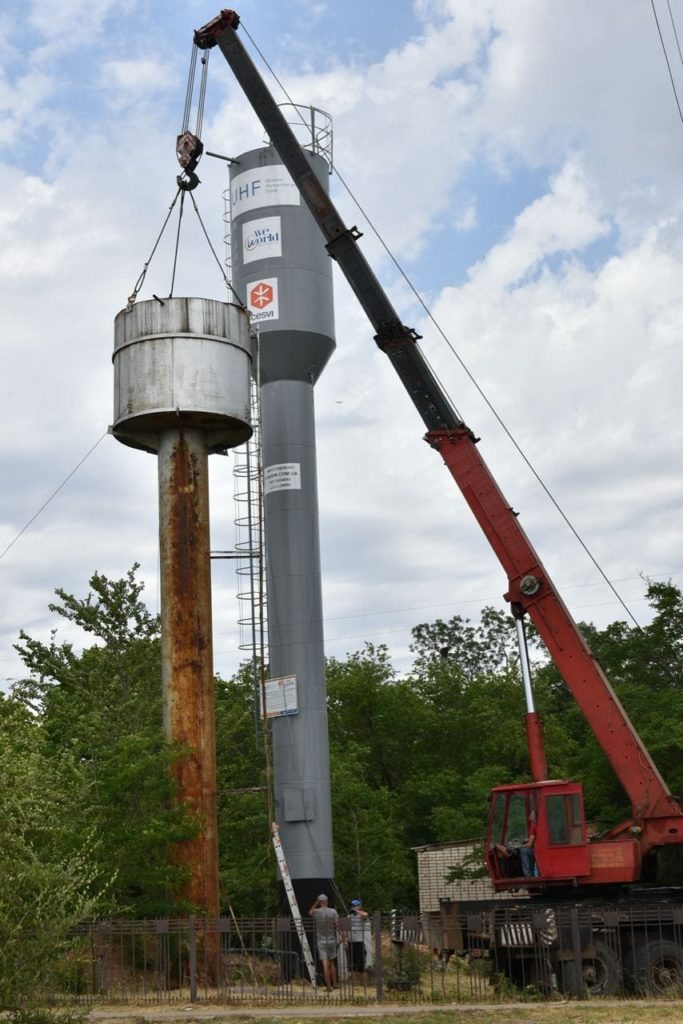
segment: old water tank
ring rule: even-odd
[[[175,297],[140,302],[118,314],[115,320],[114,369],[114,420],[112,432],[122,443],[151,452],[158,452],[160,434],[169,429],[190,428],[204,431],[208,452],[219,451],[239,445],[251,436],[250,415],[250,374],[251,362],[248,313],[239,306],[205,298]]]

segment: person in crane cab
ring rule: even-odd
[[[540,873],[536,861],[534,850],[537,832],[537,827],[535,813],[531,811],[529,817],[528,837],[519,849],[519,854],[523,877],[537,877]]]

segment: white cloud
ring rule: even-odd
[[[277,64],[296,100],[313,102],[334,114],[338,165],[401,260],[421,258],[419,286],[434,295],[436,315],[587,539],[637,603],[643,595],[637,573],[683,569],[679,532],[681,427],[678,417],[683,325],[680,178],[682,134],[675,122],[659,53],[644,43],[652,27],[637,0],[565,8],[532,0],[422,0],[414,7],[425,29],[371,65],[312,52],[303,71],[293,50]],[[124,5],[130,19],[115,51],[101,31],[113,5],[79,3],[30,7],[38,49],[27,54],[25,75],[8,75],[0,88],[10,139],[18,139],[27,122],[45,136],[47,163],[10,154],[3,169],[4,199],[0,220],[4,337],[0,358],[2,494],[0,550],[95,441],[111,417],[111,325],[149,253],[175,189],[174,141],[186,68],[171,46],[141,57],[140,40],[165,5]],[[506,589],[501,572],[438,457],[420,441],[423,428],[344,284],[336,293],[339,348],[317,387],[325,597],[332,653],[360,646],[363,637],[386,638],[393,650],[406,655],[409,625],[440,615],[475,612]],[[154,460],[107,439],[0,565],[6,594],[0,658],[7,657],[20,626],[47,635],[46,605],[56,585],[82,593],[94,569],[120,575],[140,559],[152,606],[156,595],[156,509]],[[482,441],[482,450],[576,613],[608,620],[619,614],[466,379],[424,323],[417,321],[431,359]],[[231,155],[259,145],[263,134],[218,54],[212,60],[205,135],[208,148]],[[178,291],[222,296],[221,280],[191,211],[186,212]],[[223,564],[216,572],[217,665],[226,675],[237,662],[235,586]],[[90,108],[48,56],[87,47],[99,70],[90,84],[114,106]],[[224,167],[204,158],[196,197],[214,241],[220,248]],[[473,246],[469,272],[448,281],[448,261],[432,261],[430,249],[444,223],[457,229],[452,245]],[[227,539],[233,516],[229,468],[214,461],[213,512],[216,532]],[[152,264],[144,295],[169,289],[174,223]],[[408,292],[389,277],[389,290],[398,307],[416,316]],[[264,0],[263,7],[280,25],[297,5]],[[379,246],[367,233],[362,244],[375,267],[386,268]],[[514,195],[500,213],[497,181]],[[349,224],[360,218],[343,196],[339,203]],[[497,229],[485,235],[492,205]]]
[[[45,40],[48,44],[42,47],[40,52],[43,57],[61,50],[70,50],[83,45],[93,45],[102,29],[105,21],[111,12],[116,11],[119,17],[135,8],[137,0],[101,0],[94,4],[84,0],[62,0],[56,5],[47,0],[32,0],[28,6],[27,21],[37,38]]]
[[[12,85],[4,72],[0,68],[0,127],[5,147],[10,147],[20,141],[28,134],[33,134],[46,123],[46,105],[53,97],[56,87],[56,78],[47,72],[34,71],[25,73],[17,77]]]
[[[175,82],[170,68],[157,59],[147,58],[139,58],[130,60],[114,60],[105,62],[102,69],[102,83],[104,87],[114,91],[114,98],[119,104],[125,101],[122,93],[126,94],[125,102],[130,102],[144,100],[152,93],[164,91]]]
[[[457,230],[463,232],[470,231],[477,227],[478,223],[478,214],[476,201],[470,200],[457,211],[454,220],[454,224]]]
[[[493,248],[482,262],[469,273],[473,281],[483,277],[480,287],[508,288],[536,269],[539,263],[558,253],[575,253],[607,234],[610,228],[607,221],[599,215],[594,199],[589,193],[584,176],[576,161],[570,160],[552,180],[549,192],[535,200],[518,215],[507,239]]]

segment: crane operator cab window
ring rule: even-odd
[[[507,879],[533,877],[538,875],[538,867],[536,863],[533,850],[536,834],[537,804],[536,793],[529,789],[494,793],[490,819],[488,846],[489,864],[493,868],[495,877]]]
[[[545,797],[545,809],[547,821],[548,842],[550,846],[568,845],[575,846],[583,843],[583,824],[579,793],[569,794],[550,794]]]
[[[579,783],[559,781],[528,785],[501,787],[492,791],[486,851],[487,866],[494,883],[500,888],[539,884],[553,880],[564,880],[580,878],[589,874],[589,857],[584,816],[582,791]]]

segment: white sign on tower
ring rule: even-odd
[[[281,217],[264,217],[247,222],[242,225],[242,260],[244,264],[267,258],[281,257],[282,251]]]
[[[272,718],[296,714],[298,709],[297,678],[294,674],[265,680],[261,689],[261,716],[264,717],[263,701],[265,696],[265,718]]]
[[[247,170],[238,175],[233,179],[231,187],[231,214],[233,218],[250,211],[268,206],[300,205],[300,195],[297,187],[284,165],[271,165],[266,167]]]

